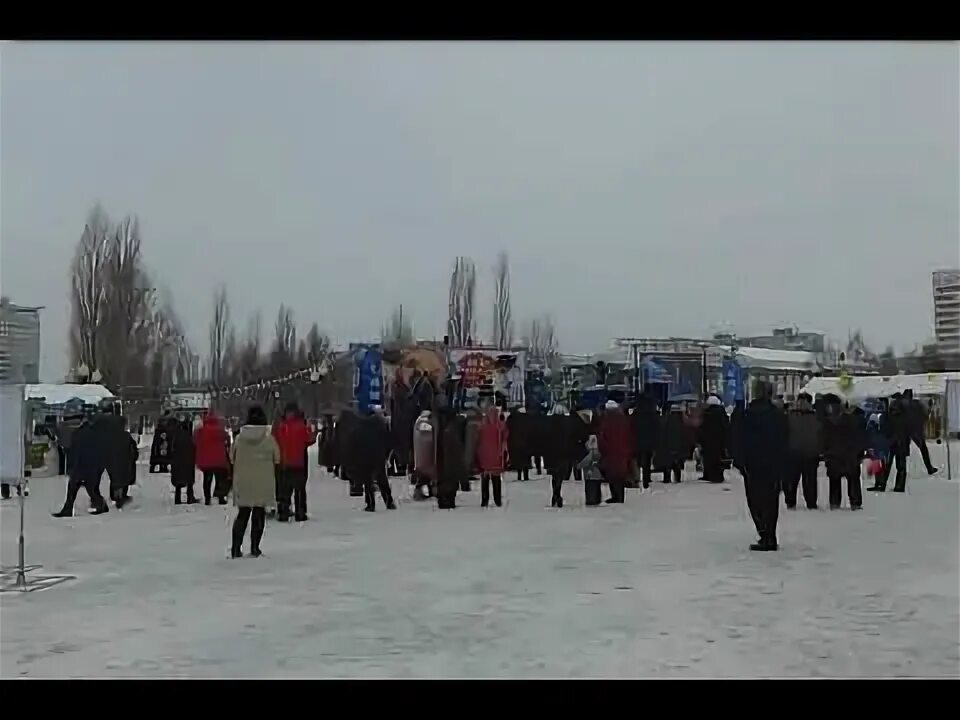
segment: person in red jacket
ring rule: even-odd
[[[493,405],[487,409],[479,426],[477,436],[476,463],[481,475],[481,507],[487,507],[489,503],[490,487],[492,482],[494,503],[498,507],[502,507],[502,475],[506,468],[507,458],[507,444],[508,432],[505,422],[501,419],[499,409]]]
[[[307,466],[305,462],[307,448],[315,442],[316,436],[301,414],[296,403],[290,403],[286,406],[284,419],[275,426],[273,433],[280,450],[280,464],[277,488],[277,519],[282,522],[288,521],[290,517],[292,494],[295,519],[300,522],[307,520],[306,490],[307,474]]]
[[[203,492],[205,505],[211,505],[211,485],[213,485],[213,495],[217,497],[219,504],[225,505],[230,488],[228,459],[230,441],[223,424],[217,416],[211,412],[204,416],[201,427],[194,432],[194,441],[196,456],[196,467],[203,473]]]
[[[611,496],[606,503],[625,503],[625,482],[630,471],[630,464],[633,456],[632,443],[632,431],[629,421],[615,401],[608,401],[601,419],[597,435],[601,457],[601,467],[610,490]]]

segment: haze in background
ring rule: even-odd
[[[419,336],[443,336],[449,275],[455,255],[469,255],[477,262],[479,334],[491,335],[493,261],[501,248],[510,252],[515,322],[545,311],[554,314],[563,351],[601,350],[614,335],[702,335],[723,320],[745,335],[787,322],[842,338],[858,325],[878,351],[889,343],[903,349],[932,335],[931,270],[958,264],[960,173],[958,169],[958,47],[945,43],[489,43],[76,43],[4,44],[0,53],[0,209],[2,289],[15,303],[44,305],[42,375],[59,380],[67,369],[68,265],[88,212],[98,200],[113,217],[135,212],[140,218],[147,260],[160,286],[170,292],[196,350],[205,355],[213,288],[225,280],[239,327],[260,306],[266,332],[281,301],[293,307],[302,332],[315,319],[339,342],[374,337],[394,306],[401,301]]]

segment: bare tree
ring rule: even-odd
[[[226,341],[232,331],[230,316],[230,309],[225,285],[221,285],[214,291],[214,310],[209,330],[210,378],[215,386],[221,386],[224,380]]]
[[[307,361],[311,364],[319,364],[330,354],[330,339],[320,331],[318,324],[314,322],[309,329],[306,337]]]
[[[474,333],[474,305],[476,281],[475,265],[472,260],[463,256],[456,258],[450,281],[448,309],[448,332],[450,344],[461,347],[465,345],[468,338],[472,337]]]
[[[394,309],[387,323],[382,327],[381,334],[381,340],[384,345],[391,345],[404,347],[412,345],[415,340],[413,327],[409,315],[404,314],[402,304]]]
[[[70,335],[73,365],[85,364],[91,370],[97,368],[98,338],[105,314],[109,290],[106,284],[105,267],[109,259],[109,219],[101,206],[97,204],[91,211],[78,244],[71,267],[71,302],[72,318]]]
[[[271,352],[270,370],[275,373],[287,372],[293,368],[297,346],[296,333],[296,327],[292,310],[281,303],[275,324],[275,335]]]
[[[499,349],[509,349],[513,343],[513,329],[510,282],[509,265],[508,257],[506,252],[501,252],[498,256],[494,271],[495,275],[495,292],[493,330],[493,343]]]
[[[558,358],[558,343],[555,326],[551,316],[546,314],[539,317],[534,318],[529,322],[524,344],[527,349],[528,359],[532,362],[548,367],[554,367]]]

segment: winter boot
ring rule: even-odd
[[[175,495],[174,504],[179,505],[183,503],[182,496],[182,491],[179,487],[175,489]]]
[[[368,491],[364,493],[366,503],[364,510],[367,512],[375,512],[376,508],[375,497],[373,491]]]
[[[200,502],[198,498],[195,496],[193,486],[188,486],[187,489],[187,501],[186,499],[187,504],[196,504]]]

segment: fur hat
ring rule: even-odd
[[[713,405],[718,406],[722,405],[721,399],[714,395],[710,395],[706,400],[706,404],[709,406]]]
[[[610,410],[618,409],[619,407],[618,403],[617,403],[613,400],[608,400],[605,405],[605,409]]]

